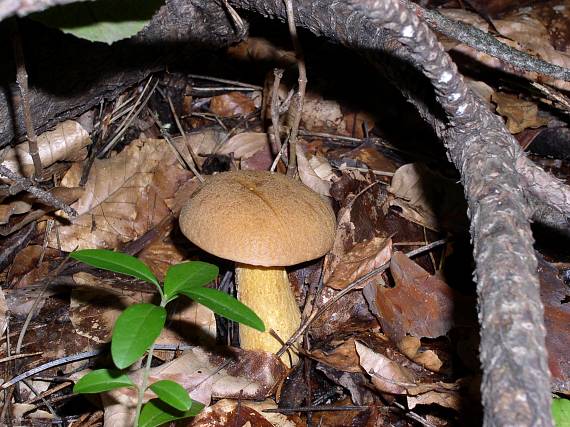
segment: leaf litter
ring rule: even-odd
[[[410,412],[433,425],[446,425],[470,404],[477,414],[479,370],[476,360],[477,330],[471,261],[461,249],[467,228],[463,195],[454,175],[435,155],[428,159],[395,150],[381,119],[363,107],[333,97],[321,81],[308,91],[301,117],[302,130],[296,149],[299,178],[305,185],[333,202],[338,217],[334,246],[322,262],[295,267],[289,272],[305,319],[309,319],[304,340],[296,346],[304,361],[290,372],[275,355],[238,349],[235,327],[198,304],[186,303],[172,309],[170,322],[159,343],[167,346],[156,355],[150,380],[171,379],[183,385],[195,399],[209,406],[188,425],[307,426],[307,412],[327,425],[347,425],[347,413],[353,426],[398,424],[411,426]],[[2,274],[6,284],[0,295],[0,328],[7,333],[11,313],[11,331],[19,332],[30,309],[36,306],[20,352],[38,352],[16,371],[5,368],[6,379],[40,364],[84,351],[98,351],[109,339],[116,315],[130,303],[152,301],[152,290],[139,282],[75,265],[64,267],[64,254],[78,248],[105,248],[134,251],[162,279],[169,266],[187,259],[211,259],[195,247],[182,243],[175,220],[183,204],[199,186],[199,181],[185,166],[175,152],[196,152],[199,170],[270,169],[276,154],[271,129],[259,120],[268,92],[260,87],[245,91],[226,91],[219,83],[185,76],[187,86],[181,114],[187,135],[165,140],[147,115],[148,126],[141,126],[106,158],[96,159],[86,170],[91,131],[70,120],[38,137],[43,166],[62,166],[54,191],[76,209],[80,216],[70,219],[26,196],[1,196],[0,215],[3,236],[14,235],[30,222],[38,222],[32,239]],[[554,392],[570,395],[567,287],[559,275],[569,270],[568,265],[540,256],[540,274]],[[544,100],[533,92],[519,94],[517,85],[508,92],[494,82],[472,79],[470,84],[504,120],[514,135],[558,123],[544,107]],[[543,10],[512,13],[492,22],[504,41],[553,62],[568,66],[568,53],[553,47]],[[266,39],[252,38],[229,50],[233,58],[294,63],[294,53],[278,48]],[[102,396],[105,425],[122,425],[132,416],[134,394],[120,389]],[[3,163],[27,176],[34,170],[25,146],[17,146],[4,153]],[[81,377],[84,368],[97,366],[96,358],[90,364],[76,363],[43,370],[42,377]],[[447,40],[447,47],[493,68],[505,69],[496,60]],[[490,31],[488,23],[469,11],[442,11]],[[445,245],[412,258],[404,254],[443,237]],[[384,266],[389,267],[355,287],[337,300],[337,296],[366,274]],[[294,85],[286,79],[279,88],[279,102],[285,102]],[[15,407],[13,411],[31,411],[45,419],[49,416],[33,406]],[[214,284],[232,292],[233,284],[230,275]],[[37,377],[32,384],[45,392],[47,384]],[[22,388],[24,401],[33,397],[29,388]],[[549,81],[554,87],[565,88],[565,82]],[[325,311],[318,310],[330,301],[337,301]],[[84,187],[80,178],[89,170]],[[49,276],[63,265],[59,275]]]

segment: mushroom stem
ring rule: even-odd
[[[283,345],[268,332],[272,328],[280,338],[285,342],[293,335],[300,325],[301,315],[289,282],[286,269],[278,267],[262,267],[239,263],[236,267],[236,280],[238,287],[238,296],[240,301],[252,309],[263,321],[267,331],[262,333],[244,325],[240,325],[240,337],[241,347],[245,349],[266,351],[276,353]],[[284,354],[281,359],[286,365],[290,365],[288,355]],[[293,366],[299,358],[292,352],[291,359]]]

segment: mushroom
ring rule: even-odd
[[[323,256],[332,246],[335,233],[335,216],[328,202],[303,184],[284,175],[263,171],[236,171],[221,173],[210,177],[193,195],[181,211],[179,222],[183,234],[197,246],[216,256],[236,262],[236,280],[239,300],[253,310],[264,322],[267,331],[262,333],[240,324],[240,342],[243,349],[261,350],[276,353],[282,344],[268,332],[272,328],[280,339],[287,341],[300,326],[301,315],[288,279],[285,267],[293,265]],[[292,362],[298,359],[293,355]],[[282,358],[287,365],[288,359]]]

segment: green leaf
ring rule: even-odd
[[[100,249],[87,249],[76,251],[71,253],[69,257],[95,267],[115,272],[129,275],[151,283],[159,287],[158,280],[151,271],[147,265],[135,257],[123,253]]]
[[[118,318],[114,326],[111,345],[111,353],[113,361],[118,368],[123,369],[127,367],[143,356],[145,352],[154,342],[159,335],[164,326],[166,318],[166,312],[165,308],[150,304],[136,304],[127,308]]]
[[[197,261],[191,261],[171,266],[168,270],[164,282],[164,289],[166,300],[170,299],[179,294],[182,290],[205,285],[214,280],[218,275],[219,270],[217,266],[208,263]]]
[[[95,2],[80,2],[53,7],[48,10],[30,15],[32,18],[46,25],[88,40],[102,42],[110,44],[116,41],[133,36],[145,27],[148,23],[158,8],[163,4],[164,0],[99,0]]]
[[[248,307],[233,297],[223,292],[213,289],[200,287],[196,288],[186,289],[180,292],[181,293],[209,308],[216,313],[229,319],[251,327],[262,332],[265,332],[265,327],[261,319]]]
[[[74,393],[81,393],[85,394],[90,393],[100,393],[123,387],[134,387],[134,385],[128,376],[116,370],[100,369],[91,372],[85,375],[74,385],[73,390]]]
[[[179,384],[170,380],[162,380],[154,383],[149,387],[159,398],[159,399],[180,411],[186,411],[190,409],[192,405],[192,400],[186,390]]]
[[[204,405],[193,400],[190,410],[183,412],[175,409],[158,399],[152,399],[146,403],[143,407],[139,418],[138,427],[152,427],[159,426],[165,423],[176,420],[195,416],[201,412],[204,407]]]
[[[559,398],[555,398],[552,403],[552,411],[554,422],[556,427],[570,427],[570,400]]]

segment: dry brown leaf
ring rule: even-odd
[[[228,49],[228,54],[233,57],[243,60],[252,60],[258,62],[264,61],[271,62],[276,62],[284,66],[295,64],[296,60],[295,54],[293,51],[285,50],[277,47],[265,38],[255,37],[247,37],[246,40]]]
[[[467,224],[465,216],[466,208],[462,188],[455,182],[436,173],[419,163],[410,163],[402,166],[395,172],[389,190],[396,197],[390,201],[390,205],[399,207],[401,211],[400,215],[409,220],[427,228],[437,231],[444,225],[449,229],[454,229],[464,230]]]
[[[351,283],[372,270],[381,266],[390,260],[392,253],[392,242],[391,238],[381,237],[376,237],[369,241],[368,240],[358,243],[340,257],[332,258],[324,272],[323,280],[325,285],[335,289],[343,289]],[[368,281],[362,283],[358,288],[362,288],[367,285]]]
[[[217,154],[228,154],[233,153],[234,158],[241,160],[241,169],[258,170],[269,170],[273,161],[269,139],[266,133],[244,132],[230,138],[220,149]]]
[[[118,244],[137,239],[171,213],[164,201],[172,198],[179,187],[193,175],[180,167],[171,146],[163,140],[147,140],[143,142],[136,140],[115,156],[108,159],[96,159],[91,169],[84,194],[73,206],[77,211],[79,216],[71,220],[71,224],[58,226],[59,241],[54,231],[49,235],[49,245],[55,248],[60,241],[62,251],[70,252],[78,248],[115,248]],[[73,187],[78,185],[82,171],[82,164],[75,163],[62,180],[62,186]]]
[[[192,420],[189,427],[222,427],[229,426],[252,427],[299,427],[307,425],[297,416],[293,415],[288,416],[278,413],[265,413],[264,410],[269,409],[277,409],[277,406],[273,400],[266,400],[262,402],[256,402],[248,401],[223,399],[206,409]]]
[[[305,129],[315,132],[327,132],[332,133],[347,134],[346,125],[341,108],[337,101],[324,99],[319,95],[308,92],[305,97],[301,116]]]
[[[436,404],[440,406],[458,411],[460,411],[462,407],[462,401],[460,395],[454,390],[450,390],[447,392],[443,390],[443,386],[448,384],[438,384],[438,391],[430,391],[414,396],[408,396],[407,401],[409,409],[413,409],[418,405],[423,405]]]
[[[329,351],[325,351],[320,349],[316,349],[309,352],[308,356],[320,362],[339,370],[347,372],[362,372],[359,362],[358,355],[356,351],[354,338],[349,338],[348,340],[343,340],[341,344]]]
[[[58,161],[64,160],[71,161],[75,161],[83,159],[87,153],[83,148],[91,143],[88,132],[76,121],[68,120],[57,125],[55,129],[50,131],[45,132],[37,137],[38,151],[43,167],[47,167]],[[34,171],[33,161],[29,153],[28,142],[16,146],[7,150],[6,155],[2,164],[13,171],[25,176],[30,176]]]
[[[245,116],[255,111],[256,107],[254,100],[252,98],[241,92],[231,92],[212,97],[210,104],[210,109],[212,113],[223,117]]]
[[[399,350],[410,359],[429,370],[435,372],[439,372],[443,364],[441,360],[433,350],[419,351],[421,346],[421,342],[419,338],[411,336],[405,336],[397,345]]]
[[[74,275],[75,282],[82,287],[72,289],[70,305],[70,319],[77,333],[97,343],[106,343],[110,341],[112,330],[116,320],[123,310],[132,304],[155,301],[155,295],[151,293],[145,293],[113,289],[111,284],[85,272],[81,272]],[[184,344],[191,342],[196,344],[201,342],[210,343],[215,342],[216,332],[215,318],[212,311],[200,304],[184,298],[169,306],[169,323],[156,341],[161,344]]]
[[[495,92],[492,96],[492,101],[497,104],[497,112],[506,118],[506,125],[508,130],[513,134],[518,133],[528,128],[537,128],[549,123],[549,119],[539,116],[539,110],[536,103],[518,98],[517,96],[501,92]]]
[[[206,159],[206,155],[214,153],[216,149],[220,148],[223,143],[227,138],[227,132],[217,129],[210,129],[200,130],[186,134],[186,138],[181,136],[179,137],[173,138],[173,142],[180,152],[185,152],[188,150],[187,146],[191,147],[195,154],[198,155],[198,165],[201,167]]]
[[[364,290],[364,294],[369,304],[371,310],[377,317],[385,333],[396,343],[400,342],[407,334],[420,338],[425,336],[433,338],[445,335],[453,325],[454,319],[454,305],[458,297],[453,290],[437,277],[431,275],[401,252],[395,252],[392,256],[390,270],[396,284],[395,288],[384,288],[379,286],[369,285]]]
[[[9,220],[12,215],[17,215],[29,212],[32,206],[29,202],[17,200],[8,204],[4,204],[0,205],[0,224],[8,224]]]
[[[359,356],[362,368],[370,375],[372,382],[377,389],[382,392],[394,394],[406,394],[409,388],[415,387],[415,382],[413,373],[406,368],[397,364],[386,356],[375,352],[363,344],[357,341],[356,344],[356,350]]]
[[[149,379],[150,383],[165,379],[175,381],[187,389],[193,399],[207,405],[214,398],[252,399],[257,400],[264,399],[272,394],[277,384],[283,380],[287,373],[287,369],[275,355],[266,352],[250,351],[226,347],[214,348],[212,352],[207,351],[199,347],[193,347],[180,357],[172,361],[151,369]],[[124,388],[113,391],[102,396],[105,404],[105,425],[123,425],[131,419],[136,403],[136,391]],[[133,382],[138,383],[142,374],[142,369],[130,375]],[[150,392],[146,392],[145,400],[155,396]]]
[[[330,196],[330,189],[332,181],[335,176],[330,165],[326,159],[320,158],[313,156],[308,160],[303,145],[297,142],[296,147],[296,153],[298,166],[299,176],[303,183],[317,193],[326,196]]]

